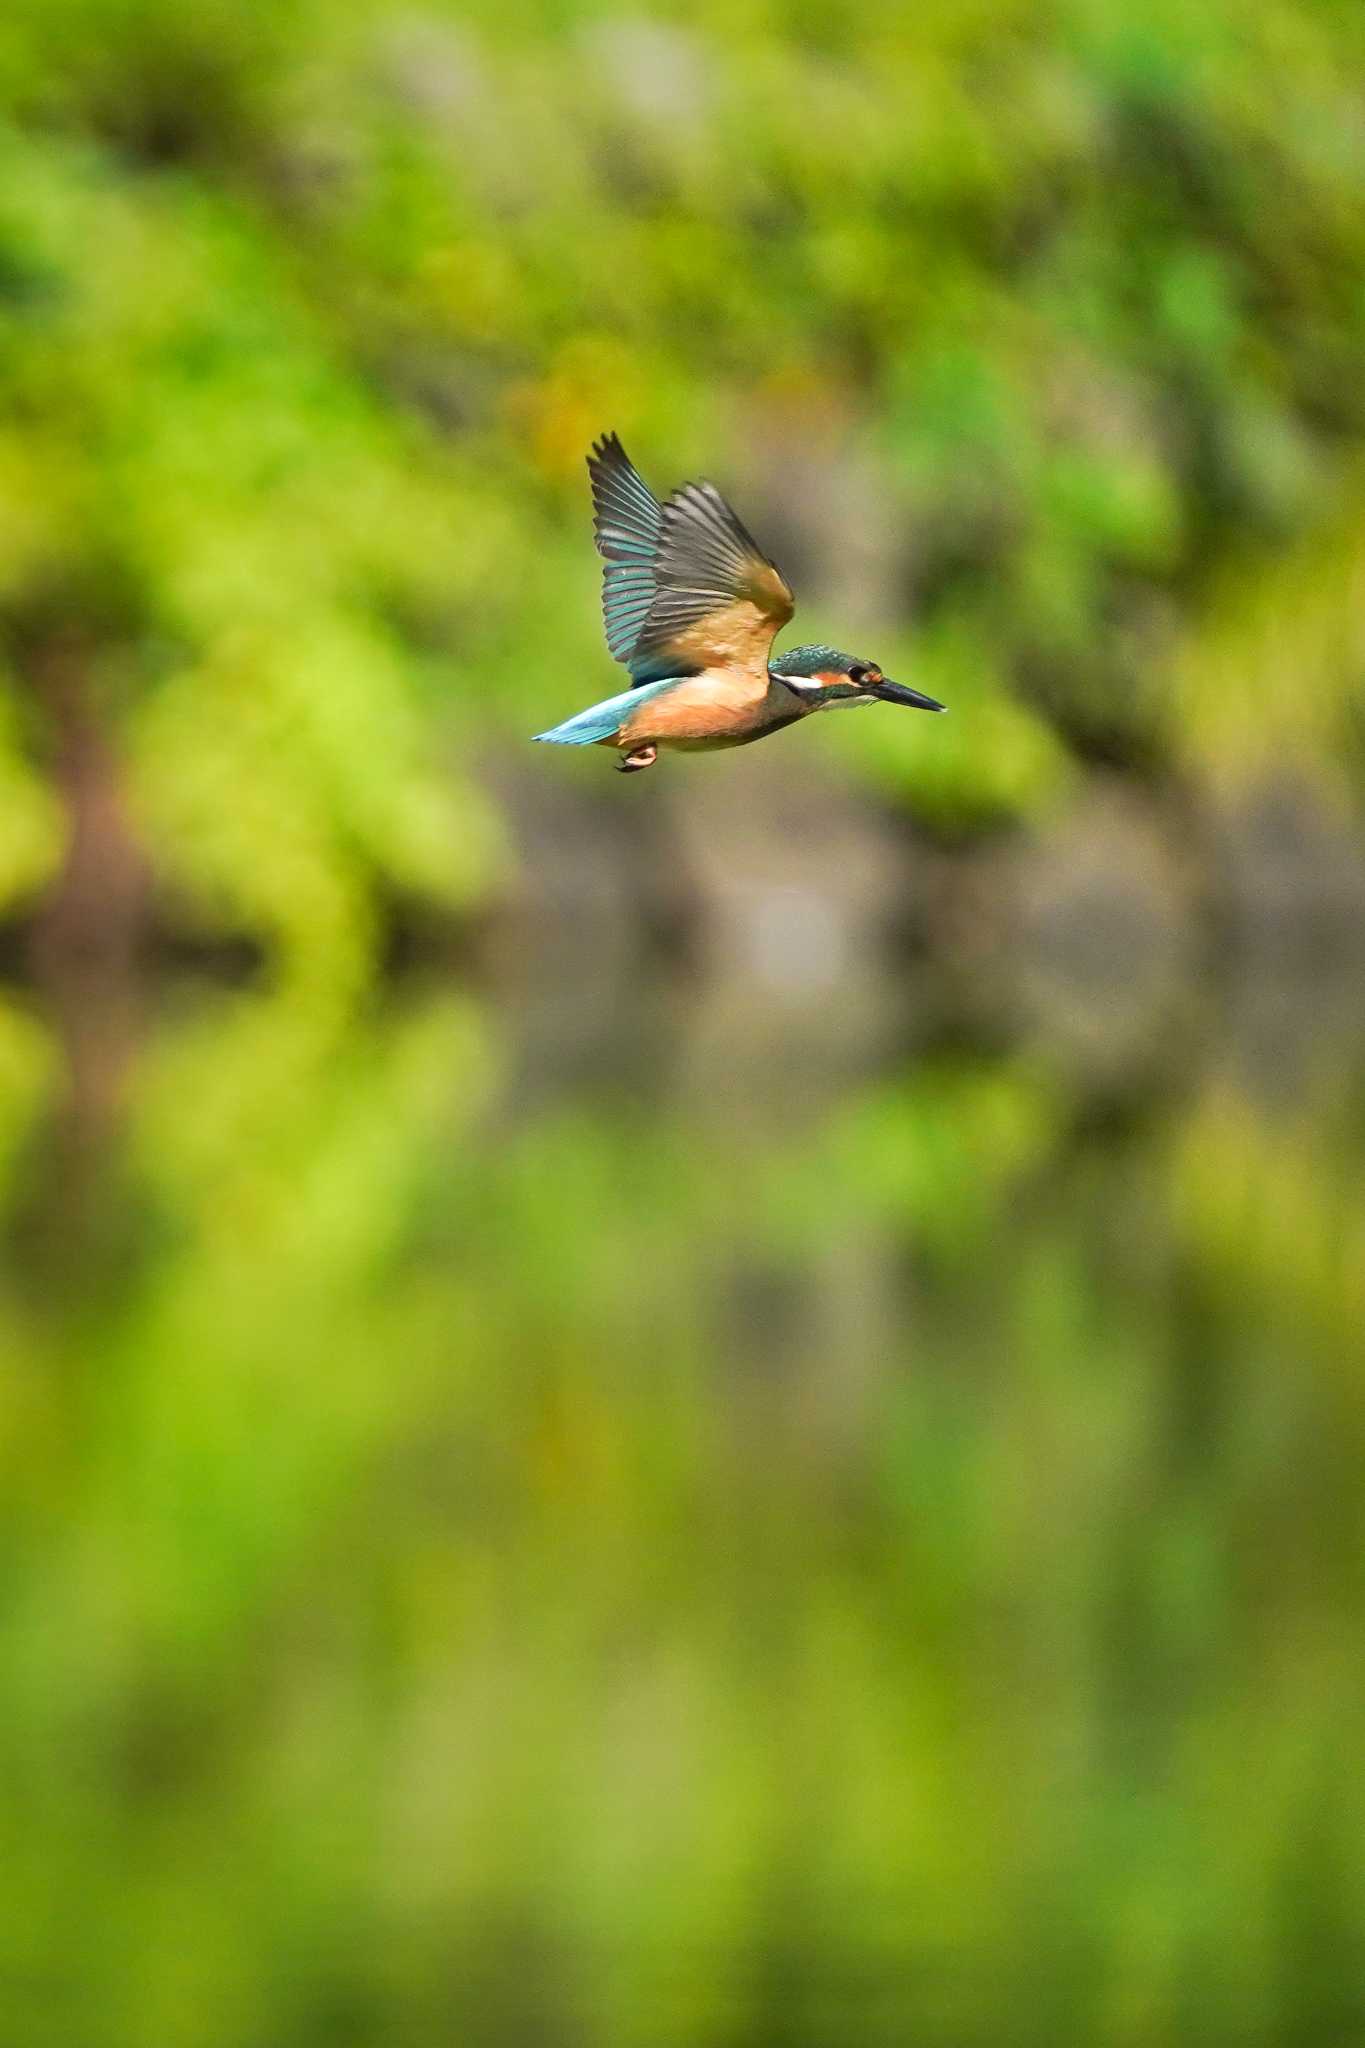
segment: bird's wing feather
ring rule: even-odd
[[[794,600],[789,586],[715,487],[705,482],[684,485],[664,504],[653,570],[656,589],[632,653],[632,665],[669,662],[674,666],[741,668],[766,674],[766,661],[774,636],[793,614]]]
[[[588,457],[594,509],[594,540],[604,562],[602,605],[607,644],[614,659],[629,665],[656,594],[655,560],[662,535],[664,510],[629,460],[616,434],[603,435]]]
[[[594,539],[604,560],[603,615],[609,651],[630,669],[637,685],[711,667],[737,667],[763,674],[772,640],[795,608],[791,589],[717,490],[708,483],[686,484],[661,505],[641,478],[613,432],[597,441],[588,458],[594,505]]]

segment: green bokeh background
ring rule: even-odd
[[[11,0],[0,28],[0,1505],[0,2029],[26,2048],[303,2048],[439,2042],[752,2048],[841,2043],[1343,2044],[1365,2031],[1365,15],[1343,3],[750,0],[655,6]],[[601,643],[582,454],[612,425],[655,485],[713,475],[798,587],[793,637],[841,641],[950,702],[952,717],[830,719],[725,760],[669,762],[629,782],[525,737],[619,685]]]

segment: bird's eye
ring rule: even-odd
[[[869,670],[866,665],[858,664],[849,670],[850,681],[860,685],[868,678]]]

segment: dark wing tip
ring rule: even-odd
[[[600,435],[592,444],[587,459],[589,467],[605,463],[613,459],[628,460],[618,434],[613,429]]]

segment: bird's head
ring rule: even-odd
[[[882,701],[942,713],[946,707],[927,695],[886,678],[879,665],[824,645],[806,645],[772,657],[769,671],[815,711]]]

